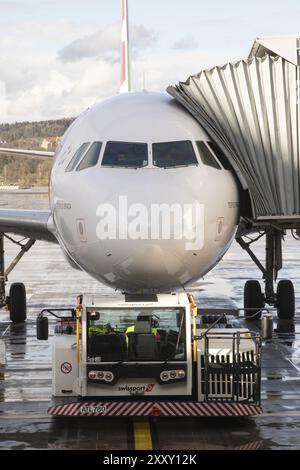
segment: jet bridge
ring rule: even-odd
[[[261,287],[258,281],[248,281],[245,286],[244,295],[244,305],[247,317],[254,312],[256,307],[262,308],[265,303],[276,306],[279,318],[293,318],[295,311],[295,302],[294,289],[291,281],[280,281],[277,285],[277,292],[274,291],[274,282],[282,265],[282,240],[286,230],[291,229],[294,237],[300,240],[300,49],[300,39],[296,37],[273,37],[269,38],[257,38],[247,59],[201,71],[175,86],[169,86],[167,91],[192,114],[220,148],[241,184],[241,219],[236,238],[262,272],[265,283],[265,295],[261,294]],[[265,267],[259,260],[249,246],[263,235],[266,236],[266,245]],[[259,231],[259,236],[245,240],[242,236]],[[257,317],[261,310],[257,309]]]
[[[187,108],[224,152],[240,181],[243,188],[248,190],[251,202],[253,221],[270,220],[285,224],[288,219],[294,227],[300,225],[300,160],[299,147],[300,141],[299,118],[299,86],[300,72],[299,39],[295,37],[275,37],[256,40],[247,59],[211,68],[189,77],[187,81],[168,88],[168,93]]]

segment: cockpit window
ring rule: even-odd
[[[89,149],[76,169],[76,171],[80,171],[94,166],[97,165],[99,158],[102,146],[102,142],[94,142]]]
[[[196,143],[201,160],[205,166],[206,165],[212,167],[216,169],[221,169],[221,167],[207,146],[203,141],[197,141]]]
[[[231,170],[231,166],[226,156],[220,147],[214,142],[207,142],[207,143],[214,153],[222,165],[224,169],[229,170]]]
[[[90,144],[91,143],[83,143],[75,153],[73,157],[70,162],[66,168],[65,172],[70,172],[74,170],[80,159]]]
[[[148,145],[145,143],[108,142],[106,146],[102,162],[102,166],[111,167],[139,168],[144,167],[148,165]]]
[[[153,144],[153,164],[158,167],[164,168],[193,165],[197,165],[198,163],[193,146],[191,141],[180,141],[176,142],[172,142],[158,143]]]

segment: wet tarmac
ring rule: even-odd
[[[67,265],[58,246],[37,242],[25,256],[10,276],[9,283],[18,281],[26,283],[28,298],[28,318],[26,324],[10,325],[7,310],[0,310],[0,337],[6,344],[6,366],[0,366],[0,449],[79,449],[114,450],[135,449],[134,420],[123,418],[107,418],[53,419],[46,415],[51,396],[51,342],[40,342],[36,340],[35,319],[43,307],[73,305],[76,295],[81,292],[102,292],[107,294],[109,290],[83,273],[74,270]],[[275,323],[274,339],[263,342],[262,397],[263,415],[252,418],[154,418],[150,420],[152,447],[156,450],[241,449],[299,449],[300,445],[300,256],[298,256],[300,243],[288,236],[284,248],[284,267],[279,278],[291,279],[295,285],[297,308],[295,323],[285,322]],[[242,306],[243,287],[246,280],[262,277],[256,267],[238,245],[234,244],[228,253],[215,269],[191,288],[196,297],[199,306]],[[0,206],[47,209],[48,202],[45,194],[6,194],[0,194]],[[6,240],[6,265],[17,252],[17,247]],[[256,252],[263,257],[264,247],[261,241],[256,245]],[[259,323],[251,322],[251,328],[258,331]]]

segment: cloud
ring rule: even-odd
[[[1,122],[10,122],[27,120],[31,121],[76,116],[89,106],[98,101],[114,95],[118,92],[119,82],[119,64],[112,64],[101,60],[87,59],[82,61],[82,66],[78,67],[78,63],[62,64],[55,60],[41,60],[40,66],[31,71],[29,76],[21,76],[21,68],[11,66],[9,77],[10,83],[5,80],[6,85],[6,116],[0,115]]]
[[[58,52],[58,58],[63,62],[71,62],[81,60],[87,58],[101,58],[108,61],[115,61],[117,56],[117,60],[119,59],[119,55],[121,35],[120,23],[115,23],[93,33],[76,40],[67,45]],[[152,29],[147,29],[142,25],[131,27],[131,41],[135,46],[132,51],[136,54],[138,50],[150,47],[155,44],[157,37],[157,33]]]
[[[0,47],[1,73],[0,79],[6,89],[6,103],[2,101],[0,121],[5,122],[42,120],[76,116],[89,106],[97,102],[117,94],[119,90],[120,80],[120,60],[119,53],[121,28],[115,24],[99,29],[98,24],[81,24],[63,21],[48,21],[41,23],[32,21],[23,23],[1,23],[2,27]],[[186,79],[190,74],[195,73],[207,66],[223,61],[222,57],[217,57],[213,52],[208,53],[198,48],[190,49],[170,49],[163,51],[157,47],[158,37],[156,32],[143,26],[136,26],[131,28],[132,45],[138,46],[132,49],[132,69],[133,91],[143,90],[143,75],[145,75],[146,89],[150,91],[164,91],[168,85]],[[8,114],[4,115],[5,103]],[[68,45],[62,48],[62,44]]]
[[[0,116],[2,122],[7,121],[11,122],[29,120],[31,121],[76,116],[89,106],[99,101],[115,95],[119,92],[120,76],[120,66],[118,62],[114,63],[101,59],[87,58],[79,62],[62,63],[54,58],[50,59],[46,56],[42,56],[39,63],[34,64],[27,76],[22,74],[22,68],[15,63],[10,62],[9,84],[7,80],[7,116]],[[145,83],[147,91],[165,91],[167,86],[182,80],[208,66],[221,61],[216,57],[202,51],[177,51],[176,50],[137,56],[132,62],[132,78],[134,91],[140,91],[144,88],[143,77],[145,75]],[[14,85],[11,90],[12,81]]]
[[[180,81],[185,81],[190,75],[195,74],[206,68],[213,66],[216,63],[222,62],[221,55],[203,50],[176,50],[160,52],[155,52],[149,55],[145,58],[137,58],[133,63],[132,75],[134,88],[137,90],[143,90],[144,75],[145,77],[146,90],[150,91],[165,91],[169,85],[178,83]]]
[[[186,36],[184,37],[178,41],[173,44],[172,49],[177,50],[189,50],[196,49],[198,46],[198,42],[191,36]]]
[[[25,9],[24,5],[18,4],[20,3],[9,1],[0,1],[0,10],[2,13],[5,12],[9,12],[19,10],[23,10]]]

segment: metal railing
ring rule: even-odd
[[[261,385],[261,338],[259,334],[248,332],[231,332],[227,330],[216,333],[209,333],[215,324],[213,324],[203,334],[194,338],[197,340],[204,340],[204,350],[200,357],[200,375],[199,379],[200,393],[205,401],[224,401],[250,403],[260,405]],[[211,346],[212,341],[218,341],[222,344],[217,353],[211,353],[216,348],[216,344]],[[249,341],[249,347],[246,346]]]

